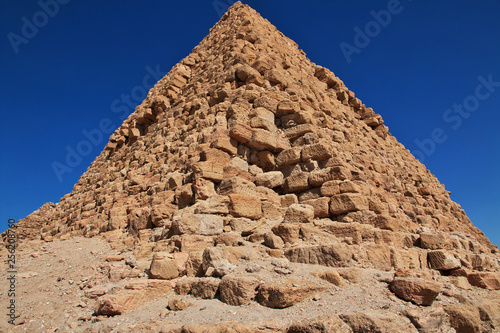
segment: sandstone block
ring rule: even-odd
[[[205,200],[212,196],[216,195],[216,192],[214,187],[214,183],[210,181],[203,178],[197,178],[193,183],[193,187],[195,198],[195,200]]]
[[[269,172],[263,173],[257,175],[255,178],[255,182],[257,186],[263,186],[269,188],[273,188],[281,186],[284,184],[284,177],[282,172],[278,171],[273,171]]]
[[[490,325],[493,330],[500,330],[500,299],[485,299],[478,302],[477,305],[480,315],[481,320],[486,323]]]
[[[353,257],[353,252],[345,243],[338,243],[337,244],[325,245],[309,246],[297,247],[286,250],[285,255],[291,262],[321,265],[331,267],[347,267],[352,263]]]
[[[244,196],[239,194],[229,194],[230,201],[230,205],[229,209],[231,214],[236,217],[246,217],[252,219],[258,219],[262,217],[262,205],[261,200],[251,197]]]
[[[460,267],[461,265],[460,261],[452,255],[452,254],[442,250],[437,250],[433,251],[428,251],[428,260],[429,264],[432,269],[441,270],[450,270],[455,269]]]
[[[183,252],[201,251],[208,247],[213,246],[214,242],[212,236],[204,236],[187,234],[183,234],[180,238],[180,251]]]
[[[292,204],[286,210],[283,222],[286,223],[307,223],[311,222],[314,218],[314,207],[309,205],[303,204]]]
[[[185,213],[181,215],[174,217],[172,224],[171,232],[176,235],[189,234],[196,234],[204,236],[209,236],[221,234],[223,232],[224,222],[222,218],[218,216],[209,214],[193,214]]]
[[[435,250],[440,249],[444,249],[446,246],[447,240],[444,234],[440,233],[421,233],[420,236],[420,244],[421,248],[426,249]]]
[[[493,272],[475,272],[467,274],[467,278],[471,285],[479,287],[486,289],[495,290],[500,290],[500,274]]]
[[[252,182],[255,180],[254,176],[249,173],[249,172],[245,171],[238,167],[231,165],[226,165],[223,169],[223,178],[226,179],[234,177],[238,177],[249,181]]]
[[[220,163],[216,162],[205,161],[203,162],[199,162],[193,165],[193,170],[197,177],[201,177],[218,182],[223,179],[223,173],[224,165]]]
[[[267,307],[276,308],[285,308],[303,301],[326,289],[326,287],[310,282],[296,279],[284,279],[284,280],[272,282],[267,282],[261,285],[258,290],[257,299],[260,304]]]
[[[319,144],[307,145],[302,148],[301,155],[301,161],[306,162],[310,160],[324,160],[328,159],[332,157],[332,151],[331,146],[326,144],[327,143],[317,143]]]
[[[221,279],[208,277],[209,278],[197,278],[192,284],[190,293],[195,297],[198,297],[204,299],[213,299],[216,295],[219,288],[220,280]]]
[[[481,322],[480,315],[478,309],[469,305],[465,305],[455,304],[453,305],[445,305],[444,308],[445,312],[449,315],[450,321],[451,326],[458,332],[477,333],[481,333]]]
[[[278,114],[284,115],[285,114],[289,114],[297,112],[300,110],[300,107],[298,103],[290,101],[291,100],[284,100],[280,101],[277,107],[277,110]]]
[[[219,286],[220,296],[221,301],[227,304],[235,306],[244,305],[249,304],[255,297],[259,284],[259,280],[255,277],[250,276],[246,275],[225,275],[222,279]]]
[[[193,305],[193,303],[185,301],[185,300],[178,299],[176,298],[177,299],[172,299],[168,301],[168,309],[172,311],[180,311],[184,310],[188,307]]]
[[[307,190],[309,187],[308,177],[309,179],[309,173],[305,172],[299,172],[301,173],[294,174],[290,176],[285,179],[285,188],[287,192],[301,192]]]
[[[257,150],[262,150],[281,151],[282,149],[278,145],[278,138],[277,134],[271,132],[260,128],[255,128],[257,129],[253,129],[253,134],[251,140],[247,144],[248,146]]]
[[[277,166],[281,166],[299,163],[301,159],[301,148],[299,147],[294,147],[283,151],[279,153],[276,159]]]
[[[281,224],[272,228],[273,233],[280,237],[285,243],[287,242],[291,244],[295,243],[299,238],[300,236],[300,225],[296,223],[281,223]]]
[[[354,182],[348,181],[344,181],[339,184],[341,194],[342,193],[361,193],[362,191],[359,185]]]
[[[231,161],[231,158],[229,154],[221,150],[214,148],[209,148],[211,149],[204,150],[200,153],[200,157],[202,161],[209,162],[217,163],[218,164],[225,165]]]
[[[359,194],[351,193],[347,193],[343,194],[336,195],[331,197],[330,206],[330,212],[334,215],[338,215],[353,211],[368,210],[369,206],[367,199]]]
[[[309,182],[311,186],[317,187],[321,186],[325,183],[333,180],[335,176],[335,173],[334,173],[332,168],[326,168],[322,169],[317,169],[310,173],[309,178]]]
[[[193,206],[195,214],[229,214],[229,206],[230,202],[229,197],[220,195],[214,195],[203,201],[199,201]]]
[[[398,315],[394,313],[378,311],[369,311],[371,312],[341,314],[340,318],[352,328],[353,332],[360,333],[364,332],[397,333],[417,333],[418,331],[411,323],[409,319]]]
[[[186,295],[191,293],[192,285],[199,279],[192,277],[187,277],[189,278],[183,277],[185,278],[178,279],[175,284],[174,291],[179,295]]]
[[[310,124],[301,124],[296,126],[285,129],[284,133],[287,138],[291,140],[297,139],[299,137],[307,133],[312,133],[316,132],[314,125]]]
[[[329,217],[330,213],[329,208],[330,198],[317,198],[319,199],[308,200],[303,202],[303,204],[312,206],[314,211],[314,217],[320,218]]]
[[[179,271],[178,266],[176,261],[172,258],[167,257],[165,253],[156,253],[153,257],[150,267],[150,277],[154,279],[170,280],[179,277]]]
[[[345,281],[336,270],[332,269],[328,269],[328,270],[319,271],[317,272],[313,272],[313,276],[314,275],[337,286],[342,287],[347,283]]]
[[[353,332],[350,326],[349,326],[340,319],[338,315],[334,314],[329,314],[331,315],[323,316],[318,318],[306,320],[302,322],[293,324],[287,329],[286,333],[349,333]]]
[[[431,333],[438,332],[441,328],[446,319],[446,315],[445,311],[441,308],[433,308],[423,308],[407,310],[403,312],[403,313],[419,331],[419,333]]]
[[[321,187],[320,192],[322,196],[327,197],[331,197],[340,194],[340,186],[339,186],[341,181],[337,180],[330,180],[332,181],[327,181],[322,184]]]
[[[170,281],[154,280],[136,280],[125,285],[125,290],[120,290],[114,294],[101,296],[98,300],[96,314],[101,315],[120,315],[137,307],[144,303],[155,299],[169,292],[173,286]]]
[[[406,277],[408,278],[395,278],[391,284],[390,289],[399,297],[405,300],[410,301],[418,305],[424,305],[426,306],[431,305],[440,292],[442,285],[438,283],[418,278]]]
[[[298,203],[298,200],[296,195],[294,194],[286,194],[280,197],[281,201],[281,206],[283,207],[287,207],[291,205],[291,204]]]
[[[216,148],[227,153],[231,155],[236,155],[237,153],[237,140],[234,139],[229,137],[219,137],[212,142],[211,145],[212,148]]]
[[[264,245],[265,245],[272,249],[282,249],[284,246],[284,241],[278,236],[273,233],[269,233],[271,232],[264,234]]]

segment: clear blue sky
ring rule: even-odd
[[[245,0],[286,35],[296,41],[313,62],[331,69],[366,104],[382,115],[392,134],[423,160],[427,166],[452,193],[452,199],[461,204],[473,222],[496,244],[500,244],[500,86],[500,38],[500,0],[467,1],[463,0],[336,1]],[[209,29],[219,20],[219,13],[232,0],[174,1],[80,1],[74,0],[4,1],[0,1],[0,138],[2,145],[0,180],[0,228],[5,230],[8,218],[21,219],[48,201],[56,202],[72,189],[77,180],[103,148],[110,133],[101,140],[96,135],[90,147],[81,144],[86,138],[84,132],[95,133],[103,119],[108,119],[114,129],[121,123],[123,114],[134,111],[121,96],[129,94],[131,103],[138,104],[145,87],[149,89],[158,71],[166,73],[209,33]],[[54,161],[64,165],[68,147],[85,153],[81,161],[74,160],[71,170],[57,176],[53,169]]]

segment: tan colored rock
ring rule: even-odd
[[[223,170],[223,178],[226,179],[234,177],[239,177],[248,181],[253,182],[256,178],[248,172],[243,170],[240,168],[233,165],[226,165]]]
[[[417,333],[418,331],[411,323],[409,319],[390,312],[370,311],[371,312],[341,314],[340,317],[344,322],[348,324],[355,333],[369,332],[386,333]]]
[[[309,173],[305,172],[301,172],[290,176],[285,179],[285,188],[287,192],[301,192],[306,190],[309,188],[309,184],[308,180],[309,176]]]
[[[236,306],[249,304],[255,297],[257,293],[257,289],[259,285],[259,280],[255,277],[247,275],[227,275],[222,278],[219,286],[220,296],[221,301],[227,304]]]
[[[492,331],[500,329],[500,299],[484,299],[479,301],[476,305],[478,309],[480,314],[480,318]]]
[[[196,201],[197,200],[205,200],[212,196],[216,196],[216,192],[214,188],[214,183],[210,181],[203,178],[197,178],[193,183],[193,188]]]
[[[301,148],[299,147],[294,147],[283,151],[279,153],[276,159],[276,162],[278,166],[282,166],[299,163],[301,160]]]
[[[216,323],[205,324],[199,325],[183,325],[181,329],[174,331],[169,329],[164,332],[194,333],[217,333],[221,332],[228,333],[257,333],[257,329],[249,325],[244,324],[239,322],[218,322]]]
[[[289,139],[292,140],[296,139],[301,136],[302,136],[307,133],[312,133],[316,132],[316,131],[315,127],[311,124],[302,124],[289,128],[287,128],[284,132],[285,136]]]
[[[99,298],[97,303],[96,314],[101,315],[119,315],[131,310],[132,310],[146,302],[153,300],[169,292],[173,287],[172,283],[168,281],[158,280],[136,280],[127,284],[124,290],[119,291],[114,294],[105,295]]]
[[[272,282],[266,282],[259,287],[257,297],[257,301],[264,306],[274,308],[286,308],[303,301],[326,289],[326,287],[306,281],[294,279],[286,279]]]
[[[153,257],[150,268],[150,277],[154,279],[170,280],[179,277],[179,271],[178,266],[176,260],[170,257],[170,254],[164,253],[156,253]]]
[[[313,207],[314,213],[314,217],[319,218],[329,217],[330,215],[330,209],[329,211],[330,205],[329,206],[330,200],[330,198],[328,198],[322,197],[324,198],[312,199],[314,200],[309,200],[302,202],[305,205],[309,205]]]
[[[420,246],[424,249],[436,250],[439,249],[445,249],[447,245],[447,240],[444,234],[442,233],[421,233],[420,236]]]
[[[291,244],[295,243],[299,238],[300,236],[300,225],[296,223],[282,223],[272,228],[273,233],[280,237],[285,243],[287,242]]]
[[[295,204],[298,203],[298,200],[296,195],[291,193],[290,194],[286,194],[280,197],[281,199],[281,206],[283,207],[287,207],[291,205],[291,204]]]
[[[399,297],[405,300],[410,301],[418,305],[424,305],[426,306],[431,305],[440,292],[442,285],[439,283],[428,281],[423,279],[407,277],[408,278],[395,278],[391,284],[390,289]]]
[[[307,246],[291,248],[285,251],[285,255],[291,262],[320,265],[332,267],[346,267],[353,263],[353,252],[345,243],[337,243],[337,244],[313,246]]]
[[[224,165],[220,163],[214,162],[207,161],[203,162],[198,162],[193,166],[193,170],[198,177],[206,178],[206,179],[215,181],[217,182],[223,180],[223,171]]]
[[[292,204],[286,210],[283,222],[286,223],[307,223],[311,222],[314,218],[314,207],[309,205],[301,204]]]
[[[481,333],[481,322],[480,315],[478,309],[469,305],[465,305],[457,304],[455,305],[445,305],[444,308],[445,312],[449,315],[450,321],[451,326],[458,332],[471,333]]]
[[[361,187],[357,184],[355,182],[349,181],[344,181],[339,184],[340,192],[343,193],[362,193]]]
[[[332,269],[328,269],[328,270],[317,271],[312,273],[314,275],[339,287],[341,287],[345,286],[346,282],[345,281],[336,270]]]
[[[337,180],[332,180],[330,181],[324,182],[321,186],[321,195],[327,197],[331,197],[340,194],[340,186],[339,186],[341,181]]]
[[[215,148],[212,148],[204,150],[200,153],[200,156],[201,160],[207,162],[211,162],[222,165],[222,167],[227,164],[230,163],[231,159],[230,155],[227,153],[221,150]]]
[[[232,216],[239,217],[244,217],[252,219],[258,219],[262,217],[262,205],[261,200],[251,197],[249,197],[237,194],[229,194],[230,202],[230,212]]]
[[[390,270],[392,265],[391,258],[391,249],[385,244],[367,244],[362,246],[363,250],[366,251],[366,257],[373,267],[382,270]]]
[[[174,290],[178,295],[187,295],[191,293],[191,291],[193,284],[199,279],[192,277],[183,277],[183,278],[176,280]]]
[[[495,272],[475,272],[467,274],[467,278],[469,282],[472,286],[480,287],[485,289],[496,290],[500,290],[500,274]]]
[[[200,201],[193,206],[195,214],[229,214],[229,207],[230,201],[228,196],[217,195],[213,195],[203,201]]]
[[[334,215],[338,215],[353,211],[368,210],[369,208],[368,202],[365,197],[359,194],[351,193],[341,194],[332,196],[330,203],[330,212]]]
[[[286,333],[349,333],[353,332],[351,328],[339,318],[339,316],[334,314],[330,314],[330,315],[322,317],[306,320],[299,323],[294,323],[287,329]]]
[[[442,308],[438,307],[431,307],[427,308],[410,309],[406,310],[403,313],[419,331],[419,333],[432,333],[440,331],[446,319],[446,313]]]
[[[222,218],[218,216],[209,214],[183,214],[174,218],[172,224],[172,228],[171,232],[176,235],[189,234],[197,234],[205,236],[209,236],[221,234],[223,231],[224,223]]]
[[[296,103],[289,100],[283,100],[281,101],[280,101],[277,107],[277,110],[278,114],[289,114],[297,112],[300,110],[300,106]]]
[[[214,140],[211,144],[211,148],[216,148],[227,153],[231,155],[236,155],[237,153],[237,140],[227,137],[221,137]]]
[[[263,186],[271,189],[277,187],[282,186],[284,183],[284,177],[282,172],[278,171],[273,171],[269,172],[260,174],[255,177],[255,182],[257,186]]]
[[[265,150],[278,151],[282,151],[283,149],[278,143],[278,135],[272,132],[258,128],[252,129],[253,133],[252,137],[247,144],[248,146],[257,150]]]
[[[185,234],[180,236],[180,251],[188,253],[195,251],[203,251],[206,247],[210,247],[214,245],[213,237],[209,236],[203,236],[195,235]]]
[[[244,143],[248,142],[252,138],[253,132],[252,133],[252,128],[244,124],[240,123],[237,123],[231,128],[230,133],[231,138],[232,138],[242,143]]]
[[[449,276],[449,281],[458,288],[466,290],[471,290],[472,288],[471,284],[468,281],[467,277],[461,276]]]
[[[179,299],[175,298],[168,301],[168,306],[169,310],[174,311],[180,311],[184,310],[189,307],[195,304],[192,303],[181,299]]]
[[[198,297],[204,299],[212,299],[216,296],[219,286],[221,280],[216,278],[206,277],[208,278],[198,278],[192,283],[190,292],[194,297]]]
[[[332,157],[332,151],[331,146],[330,146],[325,143],[317,143],[319,144],[307,145],[302,148],[301,155],[301,161],[306,162],[310,160],[324,160],[328,159]]]
[[[452,254],[442,250],[437,250],[433,251],[428,251],[428,261],[431,268],[438,270],[450,270],[459,268],[461,265],[460,261],[453,256]]]
[[[265,245],[272,249],[282,249],[284,246],[284,242],[281,237],[269,232],[269,233],[264,234],[264,245]]]

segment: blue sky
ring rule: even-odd
[[[474,2],[462,0],[421,1],[337,1],[245,0],[286,35],[297,42],[311,60],[332,70],[366,104],[382,115],[392,134],[425,163],[452,194],[452,199],[460,204],[474,223],[496,244],[500,244],[500,130],[500,19],[500,0],[486,0]],[[2,143],[0,166],[0,229],[5,230],[9,218],[21,219],[48,201],[56,202],[73,188],[79,177],[101,151],[111,133],[140,100],[158,76],[166,73],[207,35],[232,0],[141,1],[44,0],[38,1],[0,1],[0,139]],[[81,156],[70,160],[71,167],[64,161],[72,150]],[[67,165],[65,171],[54,172],[54,165]],[[92,138],[90,145],[81,144],[88,136]]]

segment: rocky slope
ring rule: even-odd
[[[150,90],[147,97],[112,136],[101,154],[69,193],[56,204],[47,204],[18,223],[17,232],[28,255],[53,247],[55,256],[79,242],[86,245],[99,242],[102,253],[91,276],[66,287],[85,310],[81,318],[55,318],[50,324],[62,330],[112,331],[118,322],[129,321],[120,330],[203,332],[207,331],[374,332],[494,331],[499,329],[499,252],[450,197],[443,185],[390,134],[381,117],[363,104],[332,72],[309,61],[304,52],[252,9],[237,2],[197,47]],[[234,323],[193,327],[182,324],[200,325],[229,320]],[[34,324],[24,321],[13,330],[21,330]],[[110,243],[116,256],[108,256]],[[167,302],[172,312],[163,311]],[[80,261],[74,268],[84,270]],[[56,264],[53,273],[63,268]]]

